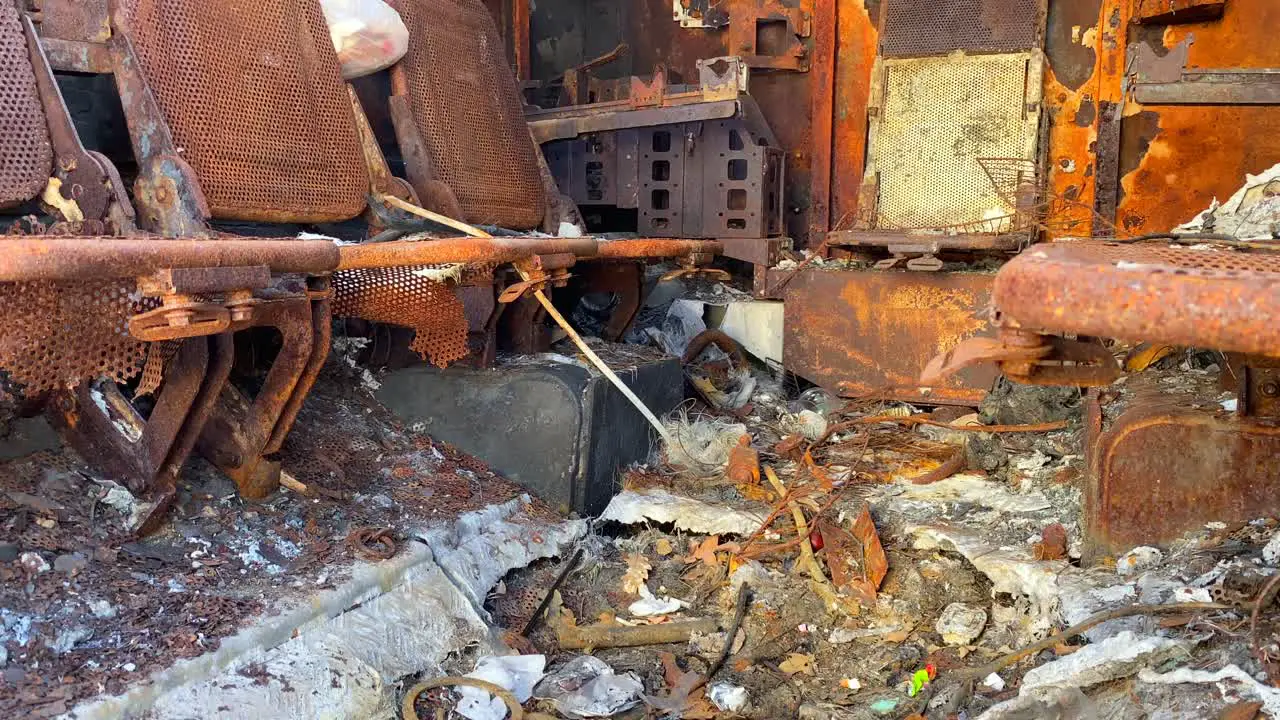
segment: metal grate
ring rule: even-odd
[[[13,382],[22,386],[26,395],[32,396],[42,391],[74,387],[83,381],[103,376],[121,383],[141,371],[147,345],[129,335],[127,323],[134,312],[143,308],[133,295],[133,281],[101,280],[70,283],[38,282],[0,283],[0,315],[5,316],[6,328],[0,335],[0,369],[8,373]]]
[[[343,87],[338,62],[318,0],[278,0],[210,2],[206,0],[127,0],[124,4],[128,32],[149,85],[171,129],[182,157],[194,168],[215,218],[275,222],[322,222],[350,219],[363,211],[368,182],[348,95]]]
[[[890,230],[961,228],[966,232],[1002,233],[1014,229],[1016,206],[1003,196],[1009,189],[996,186],[981,161],[990,157],[1030,163],[1035,156],[1039,114],[1026,114],[1024,101],[1031,59],[1029,54],[959,57],[889,60],[884,63],[884,97],[872,148],[873,163],[881,181],[876,228]]]
[[[454,191],[468,222],[526,229],[537,227],[543,220],[545,200],[534,147],[525,122],[520,95],[493,20],[480,0],[396,0],[393,4],[410,30],[411,42],[402,64],[407,76],[414,119],[427,146],[434,173]]]
[[[447,280],[438,280],[420,275],[426,268],[401,267],[352,270],[335,273],[333,283],[335,296],[333,314],[412,328],[416,334],[410,347],[424,359],[428,359],[438,367],[444,367],[468,355],[468,322],[463,304]]]
[[[887,4],[881,38],[881,55],[885,57],[911,57],[945,55],[957,50],[973,53],[1004,53],[1029,50],[1041,46],[1041,29],[1040,0],[885,0]]]
[[[1032,256],[1042,255],[1054,262],[1072,265],[1095,272],[1108,272],[1116,270],[1172,274],[1203,277],[1246,278],[1250,275],[1262,274],[1258,279],[1274,284],[1280,275],[1280,254],[1272,252],[1244,252],[1206,247],[1193,247],[1165,244],[1158,241],[1137,243],[1063,242],[1039,247],[1032,252]]]
[[[1108,243],[1089,241],[1044,243],[1027,250],[1002,267],[995,280],[993,296],[1005,323],[1040,332],[1066,333],[1127,340],[1156,342],[1280,357],[1280,327],[1273,322],[1270,310],[1280,304],[1280,254],[1269,252],[1245,252],[1202,247],[1173,246],[1163,243]]]
[[[28,47],[18,13],[12,2],[0,2],[0,206],[27,201],[37,196],[47,183],[52,167],[52,153],[45,116],[37,90]]]

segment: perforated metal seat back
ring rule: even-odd
[[[29,200],[37,196],[46,184],[52,170],[52,152],[45,116],[37,89],[27,43],[17,10],[12,2],[0,2],[0,207]]]
[[[528,131],[514,74],[508,65],[495,23],[480,0],[397,0],[393,2],[410,31],[410,49],[401,62],[407,77],[414,120],[428,148],[433,171],[456,195],[468,222],[494,224],[517,229],[535,228],[543,219],[545,199],[533,143]]]
[[[1034,246],[1009,262],[997,274],[993,295],[996,306],[1007,319],[1028,330],[1156,342],[1280,357],[1280,323],[1276,322],[1276,308],[1280,308],[1280,253],[1100,242],[1060,242]]]
[[[368,182],[352,111],[323,14],[317,0],[123,0],[124,19],[144,75],[170,127],[182,157],[194,168],[214,218],[275,222],[317,222],[349,219],[363,211]]]

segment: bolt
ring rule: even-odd
[[[1280,384],[1274,381],[1269,381],[1264,383],[1260,387],[1260,391],[1264,396],[1271,397],[1275,397],[1280,394]]]

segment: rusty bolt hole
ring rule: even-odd
[[[356,556],[365,560],[386,560],[391,558],[396,554],[398,546],[389,528],[362,527],[354,530],[347,536],[347,542]]]

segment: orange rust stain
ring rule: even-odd
[[[1072,90],[1059,82],[1051,68],[1046,73],[1044,96],[1050,122],[1049,137],[1048,200],[1049,204],[1046,220],[1048,234],[1053,238],[1083,234],[1089,232],[1091,221],[1091,209],[1094,198],[1094,159],[1090,150],[1097,133],[1092,123],[1082,126],[1076,122],[1085,105],[1094,102],[1094,81],[1086,82],[1077,90]]]
[[[1195,37],[1189,49],[1188,66],[1202,68],[1250,67],[1255,68],[1276,67],[1280,59],[1274,40],[1276,29],[1280,27],[1280,4],[1273,0],[1232,0],[1226,3],[1223,18],[1219,21],[1169,26],[1164,38],[1165,47],[1174,47],[1190,37]]]
[[[905,286],[895,288],[882,299],[882,307],[895,312],[882,316],[891,320],[883,330],[883,336],[887,340],[892,339],[895,329],[926,333],[932,329],[936,342],[934,350],[938,352],[946,351],[982,330],[988,324],[984,318],[975,316],[971,309],[976,301],[971,293],[953,289],[947,289],[925,286]]]
[[[1241,186],[1246,174],[1256,174],[1280,161],[1280,120],[1273,108],[1262,106],[1209,107],[1168,106],[1149,109],[1159,113],[1159,130],[1137,168],[1122,178],[1123,199],[1118,209],[1118,224],[1123,235],[1166,231],[1192,219],[1198,212],[1208,207],[1214,198],[1225,200]]]
[[[836,88],[834,100],[832,199],[832,216],[838,225],[844,217],[856,214],[859,191],[863,178],[868,120],[866,112],[871,85],[871,74],[877,52],[878,34],[874,21],[869,15],[864,0],[839,0],[837,33]]]
[[[1132,170],[1121,179],[1122,198],[1117,215],[1121,235],[1166,231],[1193,218],[1216,198],[1223,201],[1241,186],[1246,174],[1256,174],[1280,162],[1280,116],[1269,106],[1141,106],[1131,101],[1125,112],[1127,123],[1144,110],[1158,115],[1158,130],[1139,159],[1140,147],[1126,148],[1131,156],[1124,159]],[[1275,28],[1280,27],[1280,4],[1272,0],[1232,0],[1220,21],[1169,26],[1162,41],[1170,49],[1191,38],[1187,67],[1207,69],[1263,68],[1280,66],[1280,52],[1274,42]]]
[[[854,313],[859,326],[865,327],[871,325],[871,310],[873,302],[868,292],[868,286],[854,283],[847,283],[841,293],[841,298]]]

